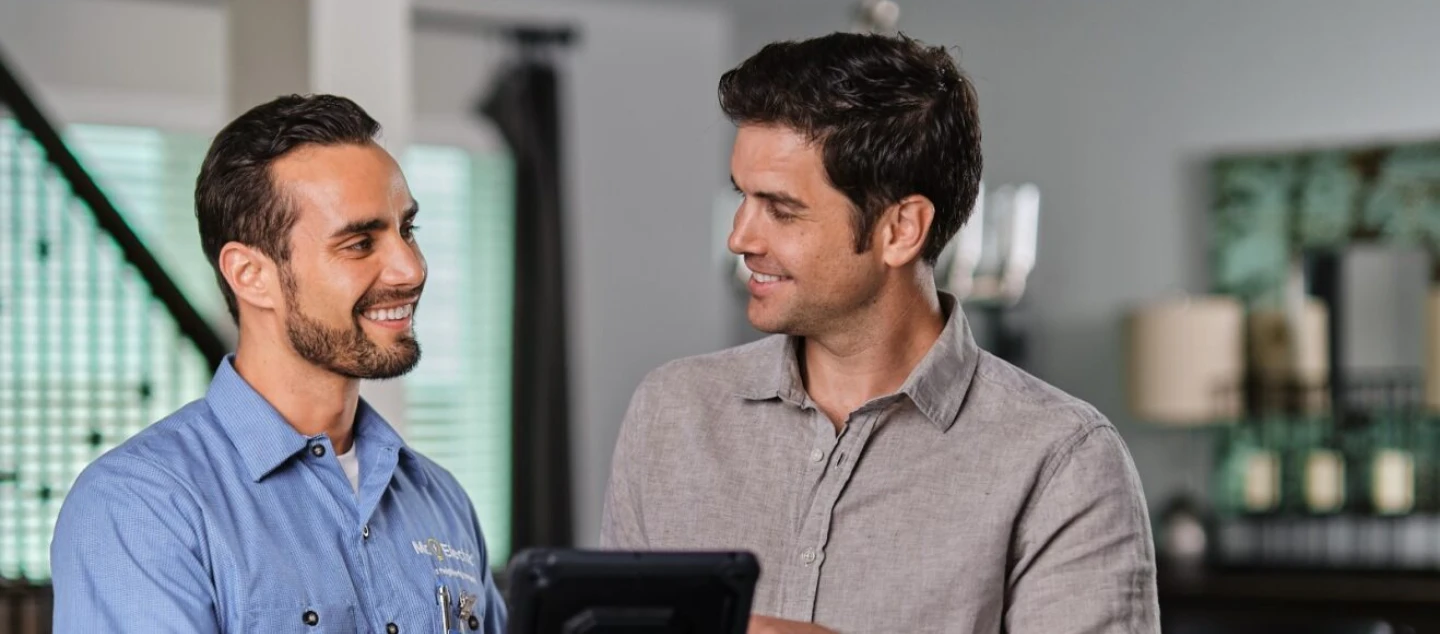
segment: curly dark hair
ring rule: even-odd
[[[976,93],[972,84],[943,47],[931,47],[906,36],[836,33],[814,39],[771,43],[721,77],[718,90],[721,109],[735,125],[781,125],[801,133],[820,146],[828,180],[853,203],[857,253],[865,251],[876,223],[885,209],[908,195],[921,194],[932,202],[936,211],[921,257],[932,266],[949,241],[969,217],[978,192],[983,163]]]
[[[289,235],[297,216],[271,178],[270,167],[278,158],[305,145],[361,145],[373,142],[381,126],[351,99],[332,95],[287,95],[255,107],[238,117],[217,134],[204,160],[196,183],[195,205],[202,247],[213,268],[233,319],[239,320],[236,296],[219,270],[219,254],[224,245],[232,241],[253,246],[282,266],[289,260]]]

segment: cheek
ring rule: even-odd
[[[824,273],[823,268],[831,254],[824,235],[812,226],[792,226],[776,231],[768,241],[770,256],[783,268],[794,276],[812,277]]]
[[[802,247],[804,252],[796,254],[802,258],[810,275],[822,279],[842,279],[848,277],[857,264],[852,241],[848,231],[831,230],[812,230],[807,232],[796,241]]]
[[[369,290],[363,274],[354,267],[348,266],[344,263],[331,263],[323,267],[318,267],[299,279],[297,303],[312,314],[350,315],[359,299]]]

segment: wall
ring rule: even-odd
[[[1154,506],[1185,487],[1204,487],[1210,448],[1199,437],[1137,425],[1124,409],[1119,321],[1124,309],[1141,300],[1207,289],[1203,218],[1206,198],[1204,162],[1220,151],[1440,136],[1440,43],[1431,26],[1440,22],[1440,3],[1422,0],[1357,3],[1340,0],[1274,0],[1267,2],[1156,3],[1138,0],[1075,3],[1055,0],[902,0],[901,29],[931,43],[956,46],[980,93],[988,179],[994,182],[1035,181],[1043,190],[1040,256],[1027,297],[1032,325],[1032,372],[1096,404],[1121,425]],[[736,9],[736,57],[751,53],[768,40],[813,35],[848,26],[844,6],[818,0],[739,0]]]
[[[724,182],[723,151],[728,128],[715,106],[714,83],[729,57],[729,14],[711,5],[614,2],[417,0],[417,9],[470,15],[570,23],[580,30],[579,46],[559,56],[568,81],[564,117],[570,226],[568,246],[577,540],[594,545],[613,443],[632,391],[646,372],[668,359],[722,348],[727,338],[731,297],[713,260],[712,202]],[[223,2],[205,0],[0,0],[0,44],[62,120],[175,127],[212,133],[225,122],[226,18]],[[475,123],[468,113],[497,67],[512,51],[482,35],[458,30],[419,29],[414,42],[416,140],[486,147],[498,142],[493,130]]]
[[[0,0],[0,48],[30,81],[44,103],[63,121],[141,125],[164,125],[188,131],[214,132],[224,121],[226,23],[223,3],[218,0]]]

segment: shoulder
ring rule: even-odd
[[[1015,470],[1014,477],[1021,477],[1032,486],[1042,486],[1063,469],[1096,469],[1115,474],[1133,471],[1133,462],[1114,424],[1094,406],[988,353],[981,352],[982,357],[959,421],[980,434],[1000,452],[1030,467]]]
[[[1010,442],[1020,443],[1019,451],[1034,458],[1034,485],[1042,487],[1057,480],[1076,480],[1059,483],[1072,489],[1080,479],[1094,478],[1096,488],[1117,487],[1139,491],[1139,482],[1127,447],[1113,423],[1092,405],[1001,360],[987,354],[977,369],[975,402],[978,410],[986,412],[984,424],[993,426]],[[1060,479],[1055,475],[1063,471],[1068,474]]]
[[[471,520],[475,519],[474,506],[467,492],[452,472],[427,456],[408,446],[402,451],[406,453],[410,468],[422,474],[425,482],[424,488],[428,490],[431,501],[440,505],[448,513]]]
[[[1076,442],[1102,429],[1114,430],[1112,423],[1094,406],[982,350],[968,404],[969,414],[987,424],[1002,427],[1007,434],[1016,434],[1018,438],[1057,444]]]
[[[456,477],[447,469],[429,457],[407,445],[404,450],[408,455],[412,468],[422,473],[432,487],[440,491],[450,493],[463,492],[463,488]]]
[[[203,425],[211,414],[204,401],[195,401],[144,429],[94,460],[84,469],[67,497],[67,502],[78,495],[109,493],[122,490],[141,495],[185,487],[194,479],[187,477],[188,465],[207,462]]]
[[[752,385],[754,381],[773,376],[782,360],[787,338],[782,335],[771,335],[754,342],[714,352],[677,359],[666,363],[648,373],[636,390],[636,398],[654,399],[664,396],[689,398],[731,395]]]
[[[125,526],[134,531],[156,531],[177,536],[185,543],[194,545],[202,522],[199,495],[195,489],[197,480],[189,475],[188,465],[202,463],[207,459],[203,453],[196,453],[199,442],[195,428],[196,418],[205,414],[195,409],[207,407],[198,401],[148,427],[96,459],[84,469],[65,496],[55,530],[54,541],[56,546],[94,541],[110,532],[94,530],[98,526]]]

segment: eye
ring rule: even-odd
[[[346,250],[348,250],[361,253],[370,251],[373,246],[373,240],[367,237],[345,247]]]
[[[788,222],[796,218],[795,214],[791,213],[783,208],[772,204],[773,205],[768,205],[768,211],[773,218],[780,222]]]
[[[414,239],[414,232],[420,228],[419,226],[412,224],[408,224],[401,228],[402,237],[408,241]]]

